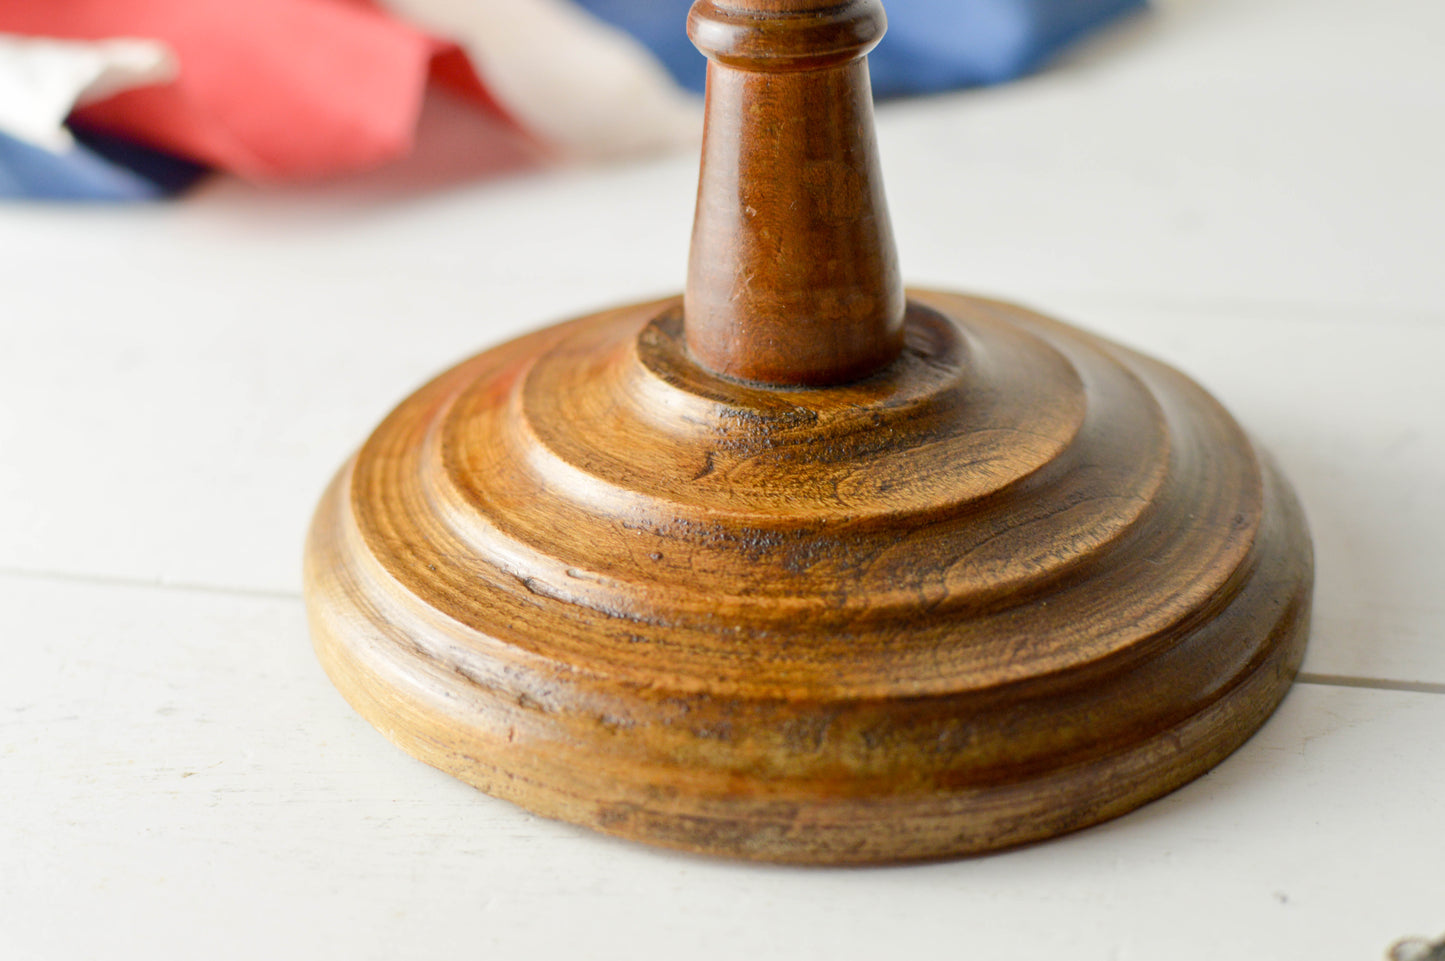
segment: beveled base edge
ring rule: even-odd
[[[437,698],[429,686],[403,683],[356,648],[356,638],[387,626],[365,622],[366,613],[317,600],[330,597],[328,566],[336,560],[325,525],[314,531],[307,554],[308,613],[318,657],[336,687],[357,712],[405,752],[492,795],[549,818],[580,825],[611,836],[709,856],[800,865],[881,865],[977,855],[1048,839],[1117,818],[1200,777],[1245,743],[1267,720],[1287,694],[1302,662],[1309,626],[1310,590],[1307,581],[1272,627],[1263,658],[1224,696],[1168,731],[1086,764],[1048,771],[1027,780],[934,796],[877,799],[873,804],[835,803],[821,797],[800,803],[749,804],[746,799],[713,799],[708,813],[682,813],[617,785],[593,798],[561,790],[543,781],[528,779],[439,734],[456,705]],[[508,756],[508,744],[491,744],[498,758]],[[327,496],[334,504],[345,500],[337,486]]]
[[[308,542],[306,572],[308,612],[317,655],[334,684],[356,711],[407,753],[484,791],[540,815],[584,826],[613,836],[706,855],[781,863],[824,865],[883,864],[974,855],[1035,842],[1111,820],[1176,789],[1210,770],[1249,739],[1285,698],[1302,660],[1309,628],[1310,582],[1307,576],[1271,626],[1260,657],[1223,697],[1165,732],[1085,764],[1048,771],[1026,780],[923,797],[881,798],[870,804],[812,799],[804,812],[797,801],[750,803],[745,797],[716,799],[687,814],[616,785],[589,798],[523,776],[443,734],[458,705],[426,683],[409,683],[396,675],[398,665],[381,660],[366,639],[394,629],[352,605],[337,602],[336,579],[349,563],[337,554],[333,519],[346,508],[345,469],[327,494]],[[505,742],[487,745],[501,759],[512,753]],[[1303,520],[1290,497],[1292,526]]]

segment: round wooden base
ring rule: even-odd
[[[891,861],[972,853],[1043,838],[1115,817],[1198,776],[1244,741],[1283,698],[1304,652],[1312,579],[1310,539],[1293,493],[1222,408],[1187,378],[1155,361],[1015,306],[958,295],[910,292],[904,357],[872,379],[828,389],[765,389],[708,374],[682,347],[679,300],[640,305],[587,317],[504,344],[445,373],[398,407],[339,476],[320,505],[307,548],[307,600],[319,655],[337,686],[365,717],[412,754],[489,792],[540,813],[642,841],[722,855],[814,863]]]

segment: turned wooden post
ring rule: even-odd
[[[689,34],[709,59],[706,130],[685,304],[685,337],[693,358],[712,370],[739,379],[773,385],[833,385],[868,376],[892,362],[902,349],[904,298],[877,155],[866,53],[882,38],[887,22],[878,0],[698,0],[689,17]]]

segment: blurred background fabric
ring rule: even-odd
[[[889,31],[884,42],[869,56],[875,96],[884,97],[922,93],[1007,81],[1033,70],[1078,37],[1119,16],[1144,6],[1144,0],[887,0]],[[589,12],[635,36],[647,46],[682,86],[701,93],[705,85],[705,61],[686,38],[684,27],[691,0],[575,0]]]
[[[260,182],[306,181],[374,169],[410,153],[428,89],[441,88],[538,147],[537,156],[594,158],[650,153],[697,141],[706,62],[686,38],[687,0],[250,0],[0,0],[0,198],[138,200],[174,195],[212,168]],[[876,94],[883,98],[1008,81],[1035,69],[1077,38],[1143,5],[1146,0],[889,0],[890,33],[870,58]]]

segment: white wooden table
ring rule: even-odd
[[[333,691],[311,655],[299,592],[299,553],[309,513],[329,475],[389,407],[429,374],[484,346],[563,316],[676,289],[683,278],[696,165],[691,155],[613,168],[556,170],[420,192],[425,165],[311,190],[264,191],[221,180],[179,205],[124,209],[13,207],[0,212],[0,940],[0,958],[762,958],[1379,959],[1396,938],[1445,932],[1445,295],[1445,6],[1435,0],[1191,0],[1166,4],[1027,83],[884,107],[880,135],[905,272],[916,283],[994,293],[1070,318],[1174,361],[1214,390],[1280,459],[1310,512],[1319,562],[1315,630],[1301,682],[1264,730],[1209,776],[1129,817],[1050,843],[975,860],[879,870],[799,870],[716,862],[644,849],[529,816],[411,760],[362,722]]]

